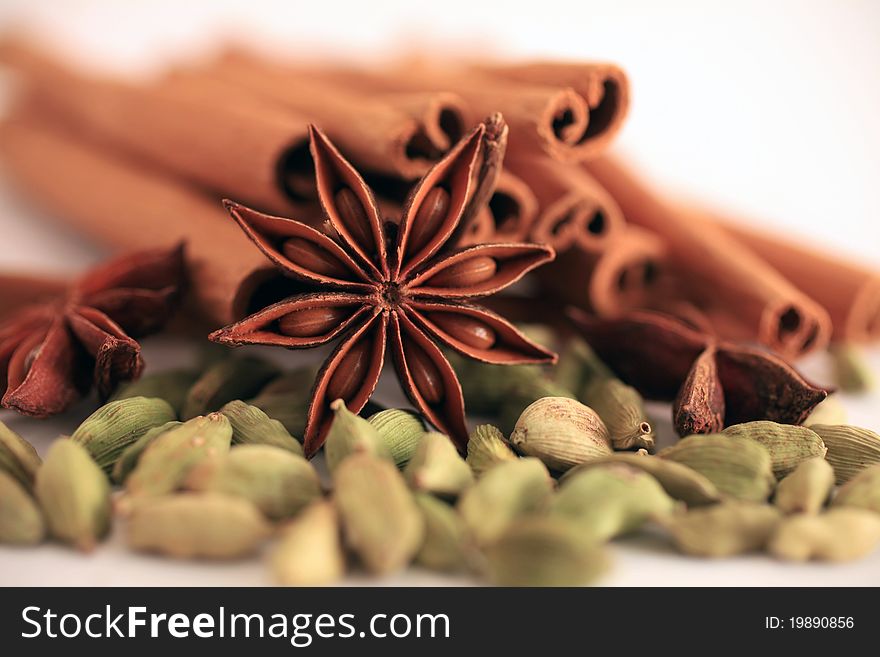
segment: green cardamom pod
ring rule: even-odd
[[[384,459],[391,459],[391,455],[385,443],[380,438],[377,430],[370,422],[351,412],[342,400],[334,400],[330,405],[334,415],[324,445],[324,454],[327,467],[331,473],[347,458],[354,454],[361,453],[368,453]]]
[[[833,500],[833,506],[840,506],[861,508],[880,513],[880,464],[867,467],[857,474],[839,489]]]
[[[734,437],[750,439],[758,442],[766,448],[770,455],[773,472],[777,479],[781,479],[790,473],[802,462],[816,457],[825,458],[827,449],[822,439],[815,431],[803,426],[781,424],[770,421],[754,421],[732,425],[724,429],[720,434]]]
[[[790,516],[782,522],[768,544],[768,551],[778,558],[791,561],[807,561],[811,559],[836,562],[853,560],[866,556],[872,552],[880,542],[880,516],[873,512],[864,509],[839,507],[818,515],[800,515]]]
[[[151,428],[143,435],[123,450],[113,467],[112,474],[113,481],[118,484],[123,484],[131,472],[136,466],[141,455],[148,445],[158,436],[176,427],[180,427],[182,423],[178,421],[173,421]]]
[[[126,479],[125,488],[127,495],[137,497],[165,495],[179,489],[184,482],[190,470],[204,458],[221,455],[229,450],[232,434],[232,428],[227,418],[218,412],[188,420],[180,426],[160,434],[144,449],[136,466]]]
[[[659,522],[668,531],[679,550],[687,554],[705,557],[721,558],[761,550],[766,545],[779,523],[781,516],[779,510],[768,505],[737,501],[729,501],[719,504],[695,509],[661,518]]]
[[[334,486],[334,500],[340,516],[346,542],[369,572],[380,574],[393,572],[407,565],[419,550],[424,537],[424,521],[402,475],[391,461],[364,452],[351,455],[339,464],[333,474]]]
[[[774,504],[785,514],[801,513],[812,514],[818,513],[828,500],[834,485],[834,474],[832,466],[824,459],[819,456],[801,463],[794,471],[779,482],[774,495]]]
[[[617,536],[638,530],[647,520],[670,514],[677,506],[651,474],[621,463],[590,468],[566,478],[551,503],[550,512],[571,521],[588,536],[597,541],[606,541]]]
[[[158,553],[178,558],[232,559],[252,554],[271,533],[271,528],[260,512],[249,501],[217,493],[194,493],[159,497],[142,500],[134,506],[127,523],[127,542],[133,550]]]
[[[474,473],[475,477],[479,477],[495,465],[507,461],[513,461],[519,458],[510,447],[499,429],[491,424],[478,425],[470,434],[467,446],[467,456],[466,461]]]
[[[847,414],[844,407],[836,395],[830,395],[816,406],[803,423],[806,426],[811,427],[816,424],[833,425],[846,424],[847,420]]]
[[[381,440],[387,447],[395,464],[402,469],[412,457],[425,431],[424,425],[418,414],[410,411],[395,409],[386,409],[370,416],[368,421],[376,430]]]
[[[857,345],[849,343],[836,343],[829,346],[829,353],[831,354],[835,379],[840,390],[850,393],[862,393],[873,389],[875,385],[874,375],[862,351]]]
[[[575,401],[575,395],[573,391],[563,388],[543,373],[527,375],[520,371],[522,367],[510,368],[504,367],[508,371],[512,369],[517,373],[500,374],[510,379],[508,384],[509,389],[499,407],[496,407],[499,427],[505,434],[509,434],[515,427],[517,422],[527,407],[536,402],[546,398],[563,398]]]
[[[276,581],[283,586],[319,586],[332,584],[342,578],[345,572],[346,561],[341,542],[338,514],[332,503],[328,501],[318,501],[309,505],[294,519],[285,525],[271,559],[272,570]]]
[[[841,486],[869,465],[880,463],[880,435],[873,431],[858,427],[847,425],[830,425],[814,424],[809,427],[820,435],[827,448],[826,460],[834,467],[836,483]]]
[[[312,387],[317,371],[311,367],[299,367],[285,372],[265,385],[260,391],[258,395],[248,400],[248,403],[261,409],[270,417],[279,421],[292,436],[302,436],[306,425],[311,396]]]
[[[552,470],[564,471],[576,465],[611,454],[610,438],[606,427],[595,411],[574,399],[562,397],[545,397],[534,402],[522,412],[510,437],[511,444],[521,453],[538,458]]]
[[[481,546],[488,545],[497,539],[514,518],[524,515],[544,511],[548,507],[553,490],[554,483],[545,465],[537,458],[522,458],[517,460],[500,463],[489,470],[461,495],[457,508],[476,543]]]
[[[653,451],[655,444],[655,437],[652,426],[647,417],[643,399],[636,389],[615,378],[602,378],[586,386],[581,397],[582,402],[593,409],[600,417],[608,430],[613,448],[617,450],[628,450],[642,448]]]
[[[189,471],[184,485],[190,490],[221,493],[246,499],[252,503],[270,519],[277,520],[293,516],[322,495],[318,474],[309,462],[285,449],[269,445],[252,444],[235,447],[226,454],[212,459],[204,459]]]
[[[72,441],[82,445],[86,448],[100,467],[109,472],[123,451],[152,428],[176,420],[176,414],[168,402],[158,398],[132,397],[107,403],[98,409],[82,422],[70,437]]]
[[[40,543],[44,538],[46,531],[45,523],[39,507],[18,479],[0,469],[0,544],[29,545]]]
[[[257,407],[238,400],[234,400],[224,405],[219,411],[229,420],[233,430],[232,443],[246,445],[251,444],[276,446],[303,457],[303,450],[301,445],[286,429],[280,422],[269,417],[264,411]]]
[[[470,467],[461,457],[452,441],[443,433],[429,432],[424,434],[413,457],[405,468],[404,473],[407,482],[414,490],[431,493],[446,497],[456,497],[474,482],[474,477]]]
[[[60,438],[52,444],[41,467],[36,474],[35,493],[42,509],[51,535],[84,551],[91,551],[109,531],[111,522],[111,489],[105,474],[82,445],[68,438]]]
[[[661,451],[658,457],[680,463],[698,472],[711,481],[722,494],[745,501],[762,502],[768,498],[775,485],[770,454],[762,444],[754,440],[717,434],[689,436],[681,439],[676,444]]]
[[[135,397],[159,398],[165,400],[174,410],[178,417],[180,414],[189,391],[199,376],[197,370],[185,369],[173,369],[145,375],[119,388],[110,401],[115,401]]]
[[[240,358],[229,358],[215,364],[206,370],[190,389],[183,407],[181,418],[188,419],[218,410],[225,404],[231,401],[255,396],[270,381],[279,375],[280,370],[276,365],[255,357],[242,357]]]
[[[583,391],[587,387],[602,380],[616,380],[615,375],[601,360],[583,339],[577,338],[571,338],[561,350],[558,363],[553,372],[553,377],[557,384],[568,390],[577,391]],[[584,399],[584,403],[590,404]]]
[[[536,587],[560,587],[581,586],[590,584],[608,568],[608,559],[602,546],[585,538],[582,532],[561,518],[533,516],[518,519],[507,528],[495,543],[486,549],[487,573],[492,584],[503,586]]]
[[[474,567],[477,557],[476,549],[462,519],[453,507],[429,494],[417,493],[414,498],[425,522],[425,538],[415,558],[416,563],[428,569],[444,572],[459,572]]]
[[[32,487],[36,473],[41,464],[41,460],[33,446],[2,422],[0,422],[0,472],[5,471],[18,480],[29,491]]]

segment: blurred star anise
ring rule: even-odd
[[[120,382],[138,378],[143,367],[139,343],[133,339],[159,330],[170,316],[182,285],[184,269],[182,245],[168,250],[153,250],[127,254],[95,268],[74,283],[61,298],[20,309],[0,323],[0,376],[5,388],[2,405],[28,415],[43,417],[62,411],[94,385],[102,399],[106,399]]]
[[[383,220],[371,189],[322,132],[311,127],[311,149],[315,165],[318,194],[326,216],[325,234],[299,221],[266,215],[227,200],[226,207],[248,236],[273,264],[287,275],[310,284],[314,290],[288,297],[210,335],[212,340],[231,345],[258,344],[307,349],[342,338],[321,369],[315,383],[304,437],[306,454],[312,455],[322,446],[331,417],[328,404],[340,397],[354,413],[366,404],[378,381],[389,343],[399,380],[412,402],[432,424],[452,437],[462,450],[468,441],[462,392],[455,373],[439,347],[440,343],[474,359],[499,364],[555,362],[556,355],[525,338],[512,324],[467,300],[490,295],[520,279],[526,272],[554,258],[552,248],[526,244],[477,245],[459,249],[452,247],[464,212],[480,185],[479,162],[487,127],[480,125],[417,183],[406,202],[399,224]]]

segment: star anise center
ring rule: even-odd
[[[404,296],[398,283],[393,281],[388,281],[383,283],[379,286],[380,298],[380,304],[383,309],[390,310],[396,309],[402,304]]]

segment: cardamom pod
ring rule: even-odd
[[[197,379],[199,375],[198,371],[190,369],[173,369],[145,375],[119,388],[109,401],[115,401],[135,397],[159,398],[165,400],[174,410],[178,417],[181,412],[185,401],[190,389]]]
[[[821,437],[828,450],[825,457],[834,469],[836,483],[841,486],[869,465],[880,463],[880,435],[873,431],[849,425],[832,425],[814,424],[809,427]]]
[[[418,414],[410,411],[395,409],[386,409],[370,416],[368,421],[376,430],[380,439],[387,447],[395,464],[402,469],[412,457],[425,431],[424,425]]]
[[[257,407],[238,400],[234,400],[224,405],[219,411],[230,421],[233,432],[232,443],[246,445],[250,444],[269,445],[284,449],[300,456],[304,454],[301,444],[290,434],[280,422],[269,417],[264,411]]]
[[[581,396],[581,401],[596,412],[608,429],[612,447],[616,450],[628,450],[642,448],[653,451],[655,444],[655,437],[652,426],[647,417],[643,399],[636,389],[615,378],[602,378],[586,386]]]
[[[679,550],[690,555],[719,558],[760,550],[764,547],[779,523],[781,516],[779,510],[768,505],[737,501],[727,501],[720,504],[695,509],[661,518],[659,522],[668,531]]]
[[[271,534],[271,528],[260,512],[249,501],[217,493],[191,493],[145,499],[134,506],[127,524],[127,540],[130,547],[139,551],[154,552],[177,558],[190,558],[233,559],[251,554]]]
[[[46,529],[42,514],[37,504],[18,479],[0,469],[0,544],[29,545],[40,543],[45,535]]]
[[[16,478],[28,491],[32,488],[36,473],[41,464],[41,460],[33,446],[2,422],[0,422],[0,472],[4,471]]]
[[[580,338],[575,337],[568,340],[561,351],[558,363],[553,370],[554,381],[563,388],[573,391],[582,391],[587,387],[602,380],[616,380],[616,376],[601,360],[587,343]]]
[[[253,504],[270,519],[276,520],[293,516],[308,505],[321,497],[322,493],[318,474],[309,462],[288,450],[270,445],[251,444],[232,448],[228,453],[213,459],[204,459],[190,469],[184,485],[190,490],[221,493],[246,499]]]
[[[498,425],[503,432],[509,435],[515,427],[518,419],[527,407],[535,402],[545,398],[563,398],[575,401],[575,395],[573,391],[563,388],[547,376],[543,371],[539,370],[535,373],[527,374],[521,371],[522,367],[510,368],[504,367],[509,373],[498,374],[509,379],[505,387],[508,389],[499,407],[495,409],[498,416]],[[516,373],[509,372],[512,368]]]
[[[717,488],[708,478],[685,465],[674,461],[644,454],[637,454],[622,452],[617,452],[607,456],[576,467],[565,473],[561,480],[563,482],[577,473],[591,468],[609,464],[621,463],[641,470],[653,476],[669,495],[674,499],[682,501],[690,507],[717,503],[722,497]]]
[[[457,504],[457,508],[470,532],[478,545],[483,546],[494,542],[515,517],[545,510],[549,504],[553,489],[553,481],[545,465],[537,458],[522,458],[495,465],[462,494]]]
[[[811,427],[816,424],[836,425],[841,424],[846,424],[847,418],[847,412],[837,396],[832,394],[818,404],[808,416],[803,423],[806,426]]]
[[[190,419],[181,425],[157,436],[144,450],[136,466],[126,479],[125,488],[127,494],[134,497],[166,495],[180,488],[192,467],[206,457],[223,454],[229,450],[232,433],[232,428],[227,418],[218,412]]]
[[[849,343],[836,343],[829,346],[829,352],[832,357],[833,368],[835,380],[840,390],[851,393],[862,393],[872,389],[875,385],[874,375],[861,350],[857,345]]]
[[[862,508],[880,513],[880,464],[866,467],[839,489],[833,500],[833,506],[840,506]]]
[[[248,403],[261,409],[270,417],[279,421],[292,436],[302,436],[306,425],[312,387],[317,371],[312,367],[299,367],[286,372],[271,381],[262,388],[257,396],[250,399]]]
[[[764,502],[769,496],[776,482],[772,471],[770,454],[762,444],[754,440],[716,434],[706,434],[682,438],[676,444],[661,451],[658,457],[683,464],[701,474],[711,481],[721,494],[745,501]]]
[[[821,437],[811,429],[803,426],[776,423],[771,421],[753,421],[729,426],[720,433],[724,435],[754,440],[763,445],[770,454],[773,472],[777,479],[781,479],[793,471],[802,462],[816,457],[825,458],[827,449]]]
[[[534,402],[523,411],[510,437],[510,441],[519,452],[539,458],[552,470],[564,471],[576,465],[611,454],[610,438],[606,427],[595,411],[576,400],[563,397],[545,397]]]
[[[424,434],[413,457],[404,470],[404,475],[411,488],[418,491],[427,492],[446,497],[456,497],[474,481],[473,473],[467,463],[461,457],[452,441],[443,433],[429,432]]]
[[[106,471],[110,471],[122,452],[151,428],[176,420],[176,414],[171,406],[165,400],[158,398],[132,397],[107,403],[98,409],[82,422],[70,437],[72,441],[84,446],[98,465]]]
[[[113,481],[118,484],[123,484],[132,470],[136,467],[138,461],[141,455],[148,445],[158,436],[176,427],[180,427],[182,423],[178,421],[173,421],[151,428],[143,435],[123,450],[113,467],[112,476]]]
[[[475,547],[462,519],[453,507],[429,494],[418,493],[414,496],[425,523],[425,537],[415,559],[416,563],[428,569],[444,572],[458,572],[471,568],[477,558]]]
[[[356,453],[342,461],[333,474],[335,488],[334,500],[339,513],[346,542],[370,572],[382,574],[393,572],[407,565],[419,550],[424,536],[424,521],[402,476],[392,462],[369,453]]]
[[[467,454],[466,461],[477,478],[495,465],[507,461],[512,461],[519,458],[510,447],[499,429],[491,424],[478,425],[470,434],[467,446]]]
[[[327,467],[331,474],[349,456],[359,453],[368,453],[384,459],[392,459],[391,454],[375,427],[368,421],[353,413],[347,408],[343,400],[339,399],[333,401],[330,405],[334,415],[324,445],[324,454]]]
[[[647,520],[669,514],[675,509],[676,504],[653,477],[648,473],[621,463],[616,463],[585,469],[565,479],[550,505],[550,513],[570,520],[588,536],[597,541],[606,541],[617,536],[638,530]]]
[[[774,504],[785,514],[801,513],[812,514],[818,513],[828,500],[834,485],[834,474],[832,466],[820,456],[801,463],[794,471],[779,482],[774,495]]]
[[[280,538],[271,558],[272,571],[277,582],[285,586],[319,586],[332,584],[344,576],[346,563],[341,541],[338,514],[332,503],[328,501],[317,501],[305,508],[298,516],[283,527]]]
[[[494,544],[486,549],[487,573],[491,582],[500,586],[543,587],[558,587],[581,586],[591,584],[608,566],[608,559],[602,547],[585,538],[582,532],[560,518],[533,516],[518,519],[507,528]]]
[[[279,374],[280,370],[276,365],[255,357],[227,358],[213,365],[205,371],[189,390],[181,415],[181,419],[189,419],[217,410],[230,401],[251,397],[257,394],[265,385]]]
[[[858,559],[871,553],[880,542],[880,515],[863,509],[839,507],[818,515],[799,515],[791,516],[784,520],[771,539],[768,545],[769,552],[778,558],[793,561],[806,561],[811,559],[826,561],[846,561]]]
[[[35,482],[35,493],[43,511],[51,535],[84,551],[91,551],[110,529],[111,515],[110,485],[105,474],[82,445],[68,438],[59,438],[52,444],[41,467],[38,471]]]

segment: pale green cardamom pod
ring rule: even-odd
[[[565,479],[551,503],[550,513],[568,519],[587,535],[597,541],[606,541],[617,536],[637,530],[648,520],[670,514],[676,507],[676,503],[650,474],[621,463],[589,468]]]
[[[330,405],[334,415],[324,445],[324,455],[328,470],[333,473],[342,462],[353,454],[366,453],[385,459],[391,460],[391,454],[386,445],[379,435],[377,430],[369,421],[351,412],[342,400],[334,400]]]
[[[136,466],[141,455],[148,445],[158,436],[176,427],[180,427],[182,423],[178,421],[173,421],[151,428],[143,435],[123,450],[113,467],[112,474],[113,481],[118,484],[123,484],[131,472]]]
[[[811,559],[834,562],[855,560],[871,554],[880,541],[880,516],[873,512],[864,509],[839,507],[818,515],[800,515],[790,516],[782,522],[768,544],[768,551],[778,558],[793,561],[807,561]]]
[[[380,574],[393,572],[406,566],[420,549],[424,535],[424,521],[402,475],[390,460],[364,452],[354,454],[345,459],[333,473],[334,487],[334,501],[339,512],[346,542],[369,572]]]
[[[414,455],[404,470],[404,474],[408,483],[414,490],[431,493],[446,497],[456,497],[474,482],[474,476],[466,461],[462,459],[452,441],[443,433],[429,432],[423,436]]]
[[[498,416],[498,425],[505,434],[510,434],[515,427],[518,419],[531,404],[546,398],[563,398],[575,401],[575,395],[573,391],[564,388],[548,377],[542,372],[528,375],[522,372],[522,367],[511,368],[503,367],[506,371],[513,370],[516,372],[499,374],[510,379],[507,385],[509,389],[500,405],[495,410]]]
[[[140,551],[154,552],[177,558],[194,558],[229,559],[242,557],[253,553],[271,533],[271,527],[259,511],[249,501],[217,493],[194,493],[158,497],[139,501],[133,508],[127,523],[127,538],[130,548]]]
[[[107,403],[83,421],[70,437],[72,441],[84,446],[98,465],[109,472],[123,451],[152,428],[176,420],[176,413],[166,400],[156,398],[132,397]]]
[[[871,465],[880,463],[880,435],[873,431],[849,425],[826,425],[816,424],[809,427],[821,436],[827,448],[826,460],[834,467],[836,483],[840,485],[845,483],[865,468]]]
[[[289,451],[300,456],[304,454],[301,444],[291,435],[279,421],[271,418],[259,408],[239,400],[234,400],[224,405],[219,411],[229,420],[233,430],[233,443],[244,445],[253,444],[275,446]]]
[[[376,430],[380,438],[388,449],[394,462],[399,468],[403,468],[412,457],[425,431],[424,424],[417,414],[410,411],[395,409],[387,409],[371,415],[368,420]]]
[[[255,357],[243,357],[239,358],[229,358],[215,364],[205,371],[189,390],[181,415],[181,419],[188,419],[218,410],[225,404],[234,400],[252,397],[262,390],[267,383],[279,375],[280,370],[276,365]]]
[[[861,350],[857,345],[849,343],[835,343],[828,348],[832,358],[835,379],[840,390],[851,393],[862,393],[873,389],[875,385],[875,377]]]
[[[566,471],[561,481],[565,481],[579,472],[607,464],[621,463],[640,469],[654,477],[672,498],[682,501],[690,507],[717,503],[722,497],[717,488],[708,478],[685,465],[674,461],[648,455],[623,452],[617,452]]]
[[[545,397],[534,402],[522,412],[510,437],[511,444],[521,453],[538,458],[551,470],[564,471],[576,465],[611,454],[610,440],[607,429],[595,411],[576,400],[563,397]]]
[[[200,374],[195,370],[187,369],[175,369],[145,375],[134,381],[119,388],[109,401],[113,401],[135,397],[159,398],[165,400],[174,410],[179,417],[189,391]]]
[[[545,465],[537,458],[522,458],[517,460],[500,463],[484,473],[459,499],[457,507],[468,529],[478,545],[483,546],[495,541],[515,517],[543,511],[548,507],[553,490],[554,483]]]
[[[846,424],[847,420],[847,414],[844,407],[836,395],[831,395],[818,404],[803,423],[806,426],[810,426],[817,424],[833,425]]]
[[[44,538],[46,531],[45,523],[40,509],[35,501],[16,478],[4,471],[0,470],[0,544],[29,545],[40,543]]]
[[[839,489],[833,500],[833,506],[840,506],[862,508],[880,513],[880,464],[870,466],[862,470]]]
[[[191,468],[205,458],[222,455],[229,450],[232,434],[232,428],[227,418],[218,412],[194,418],[156,437],[144,450],[135,468],[130,473],[125,482],[126,493],[133,497],[165,495],[179,489],[184,482]]]
[[[722,495],[746,501],[762,502],[767,500],[775,485],[776,480],[772,471],[770,454],[762,444],[753,440],[717,434],[689,436],[681,439],[674,445],[661,451],[658,457],[683,464],[703,475],[713,483]]]
[[[563,348],[558,362],[553,371],[554,380],[563,388],[574,391],[582,391],[588,386],[602,380],[612,380],[616,379],[615,375],[599,358],[586,342],[578,338],[574,338],[569,340]]]
[[[41,467],[36,474],[35,493],[43,511],[51,535],[84,551],[91,551],[109,531],[111,522],[111,490],[107,477],[83,446],[67,438],[60,438],[52,444]]]
[[[204,459],[189,471],[184,485],[191,490],[217,492],[247,499],[270,519],[277,520],[293,516],[322,495],[318,474],[309,462],[288,450],[269,445],[250,444],[232,448],[228,453],[213,459]]]
[[[758,442],[764,446],[770,454],[773,472],[777,479],[783,478],[795,469],[802,462],[816,457],[825,458],[827,449],[822,439],[815,431],[803,426],[776,423],[771,421],[754,421],[729,426],[722,431],[722,435],[750,439]]]
[[[311,367],[300,367],[286,372],[269,382],[266,386],[262,388],[257,396],[250,399],[248,403],[261,409],[270,417],[279,421],[292,436],[302,436],[306,425],[313,383],[316,375],[316,370]]]
[[[332,584],[344,576],[346,564],[345,556],[341,542],[338,515],[332,503],[328,501],[317,501],[305,508],[298,516],[283,527],[279,540],[271,558],[272,571],[275,579],[281,586],[320,586]]]
[[[36,473],[41,464],[41,460],[36,451],[31,444],[9,428],[4,423],[0,421],[0,471],[5,471],[18,480],[29,491],[32,487]]]
[[[467,446],[467,456],[466,461],[476,477],[481,477],[489,468],[506,461],[513,461],[519,458],[510,447],[499,429],[492,425],[485,424],[477,426],[470,434]]]
[[[737,501],[729,501],[718,504],[660,518],[660,522],[669,532],[678,549],[684,553],[698,556],[720,558],[761,550],[766,544],[780,522],[781,515],[777,508],[768,505]]]
[[[628,450],[642,448],[653,451],[655,444],[655,437],[652,426],[647,417],[643,399],[636,389],[615,378],[599,379],[585,387],[581,401],[598,413],[608,430],[613,448],[617,450]]]
[[[820,512],[829,498],[834,485],[834,474],[833,469],[827,461],[819,456],[801,463],[794,471],[779,482],[774,495],[774,504],[784,513],[788,514],[799,513],[814,514]]]
[[[429,494],[417,493],[414,498],[425,521],[425,537],[415,559],[416,563],[428,569],[444,572],[459,572],[473,567],[477,558],[476,549],[463,521],[453,507]]]
[[[544,587],[565,587],[589,585],[607,569],[609,561],[602,546],[585,538],[582,532],[561,518],[533,516],[518,519],[507,528],[495,543],[486,549],[487,575],[493,584],[501,586]]]

